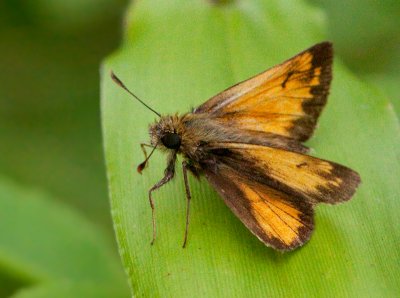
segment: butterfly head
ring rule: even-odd
[[[181,122],[181,118],[176,115],[174,116],[164,116],[160,118],[157,122],[151,125],[149,131],[151,139],[151,143],[153,146],[157,146],[161,148],[175,150],[179,150],[181,146],[182,142],[183,127]]]

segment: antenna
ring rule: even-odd
[[[155,110],[150,107],[145,103],[137,96],[126,87],[119,78],[115,75],[113,71],[111,71],[111,77],[116,84],[117,84],[124,89],[131,95],[146,107],[160,117],[161,117],[160,113],[156,112]]]

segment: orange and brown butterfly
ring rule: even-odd
[[[159,116],[159,120],[150,126],[150,144],[141,144],[154,148],[148,157],[144,150],[146,159],[138,168],[139,173],[143,170],[149,158],[156,148],[168,153],[168,162],[164,177],[149,190],[149,199],[153,214],[153,243],[156,236],[154,205],[152,192],[171,180],[174,176],[177,153],[183,156],[183,170],[187,201],[186,227],[183,247],[186,243],[189,219],[189,205],[191,197],[187,176],[188,171],[196,177],[204,176],[219,194],[227,205],[246,227],[266,245],[282,251],[292,250],[304,244],[310,237],[314,228],[314,206],[319,203],[335,204],[349,200],[353,195],[360,181],[358,173],[342,165],[307,155],[308,148],[301,143],[310,138],[316,126],[317,120],[326,103],[332,76],[332,66],[333,52],[331,43],[323,42],[308,49],[288,60],[247,80],[233,86],[213,97],[191,112],[180,115],[161,115],[144,103],[134,94],[112,73],[113,80],[130,93],[143,104]]]

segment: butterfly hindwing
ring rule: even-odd
[[[314,226],[313,221],[313,205],[304,200],[300,199],[296,199],[280,191],[271,188],[267,186],[249,181],[228,167],[221,167],[217,174],[212,171],[205,171],[206,177],[210,183],[221,196],[226,204],[251,232],[267,245],[282,251],[291,250],[302,245],[310,238]]]
[[[332,75],[331,70],[333,52],[331,43],[325,42],[316,45],[286,61],[256,76],[231,87],[210,99],[196,109],[193,113],[206,113],[224,125],[239,128],[245,131],[262,131],[302,141],[306,140],[312,135],[318,118],[326,102]]]

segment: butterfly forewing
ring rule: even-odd
[[[281,190],[311,203],[316,203],[321,202],[333,204],[350,199],[354,193],[360,181],[359,175],[354,171],[344,166],[328,161],[306,155],[270,147],[250,144],[234,143],[216,143],[209,146],[209,150],[217,155],[218,162],[235,170],[240,175],[249,180],[253,180],[270,187]]]
[[[227,89],[209,100],[195,110],[195,113],[208,113],[212,117],[216,119],[223,125],[240,128],[244,131],[263,131],[287,137],[301,141],[305,141],[312,135],[319,115],[325,105],[331,80],[332,48],[331,43],[325,42],[314,46],[281,64],[274,67],[256,76]]]

